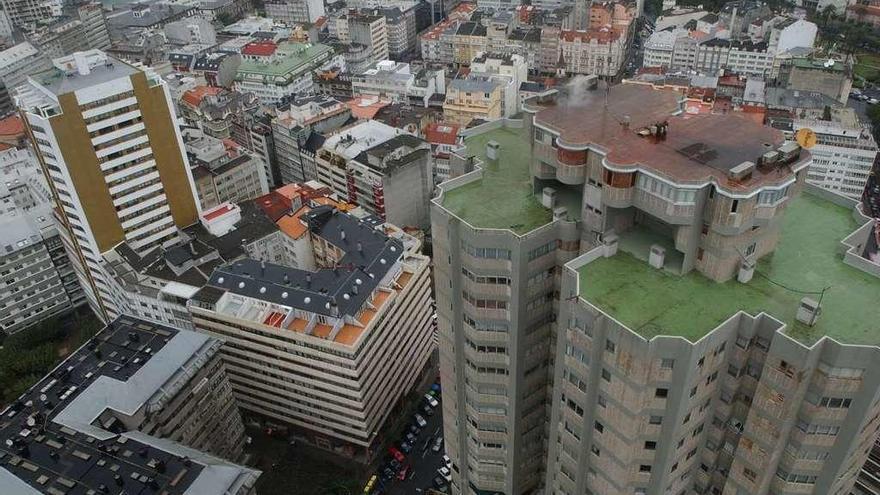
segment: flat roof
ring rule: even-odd
[[[482,161],[483,179],[445,191],[441,205],[476,228],[510,229],[519,234],[523,234],[552,221],[552,212],[540,204],[532,190],[532,178],[530,168],[530,139],[525,128],[519,129],[504,127],[465,138],[468,155],[477,157]],[[486,160],[486,145],[490,140],[500,144],[500,156],[496,163]]]
[[[745,285],[734,280],[719,284],[694,271],[682,276],[654,268],[630,254],[621,251],[609,258],[600,258],[583,266],[579,271],[581,297],[647,339],[660,335],[680,336],[695,342],[741,310],[753,316],[763,311],[787,324],[784,333],[808,347],[826,335],[844,344],[879,345],[880,335],[877,330],[880,319],[880,279],[845,264],[840,253],[840,242],[858,227],[850,210],[807,192],[791,200],[784,214],[782,235],[776,250],[759,262],[753,279]],[[828,287],[821,304],[822,312],[814,326],[810,327],[797,321],[794,315],[804,295],[786,290],[783,286],[813,293]],[[809,295],[815,301],[819,295]]]
[[[139,72],[140,70],[112,56],[107,56],[107,61],[91,67],[88,74],[79,74],[75,68],[66,72],[54,67],[47,71],[30,76],[33,80],[54,94],[58,96],[118,79],[130,76]]]
[[[728,171],[746,161],[755,162],[765,153],[779,148],[784,142],[784,133],[763,125],[740,113],[691,115],[680,111],[679,100],[684,96],[673,90],[656,88],[645,84],[620,84],[609,88],[608,93],[601,88],[583,93],[577,100],[548,107],[535,115],[535,124],[556,132],[566,146],[590,146],[603,150],[609,163],[619,167],[647,169],[679,183],[703,183],[712,181],[721,188],[738,193],[753,191],[761,186],[778,185],[789,181],[794,176],[791,167],[775,167],[766,171],[759,168],[746,180],[733,181],[728,176]],[[648,126],[663,122],[668,122],[666,137],[662,140],[640,137],[638,132]],[[796,163],[803,164],[810,155],[803,151]],[[629,118],[629,128],[622,125]]]
[[[324,55],[332,52],[332,48],[326,45],[315,43],[280,43],[272,61],[263,62],[248,60],[242,60],[237,72],[237,78],[241,80],[244,74],[257,74],[267,76],[286,76],[292,73],[299,74],[311,70],[315,60]]]
[[[39,493],[90,493],[103,485],[117,492],[180,495],[198,493],[235,493],[243,486],[252,486],[260,472],[230,463],[172,441],[155,438],[137,431],[128,431],[119,420],[112,432],[95,419],[105,411],[113,411],[116,417],[136,417],[139,411],[165,406],[180,385],[191,379],[200,363],[217,352],[220,342],[195,332],[175,329],[128,317],[121,317],[110,324],[0,413],[0,491],[4,494],[35,495]],[[36,424],[28,427],[29,418]]]

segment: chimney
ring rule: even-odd
[[[305,279],[307,288],[308,287],[310,287],[311,281],[311,273],[307,273]]]
[[[346,239],[346,235],[345,231],[341,229],[340,232],[340,236],[341,240],[345,240]]]
[[[266,265],[265,261],[261,260],[260,264],[261,276],[266,274],[265,273]]]
[[[356,249],[358,253],[362,253],[363,251],[362,243],[361,242],[357,242],[356,247]]]

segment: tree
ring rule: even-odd
[[[835,18],[836,12],[836,7],[830,4],[825,6],[819,14],[820,25],[824,28],[828,26],[829,22]]]
[[[880,105],[870,105],[867,110],[867,116],[872,128],[872,132],[876,142],[880,142]]]
[[[232,24],[235,20],[234,16],[230,13],[226,12],[222,12],[216,15],[216,20],[224,26]]]

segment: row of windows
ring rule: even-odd
[[[639,174],[637,181],[637,188],[645,191],[649,193],[666,199],[678,204],[693,204],[695,201],[697,189],[679,189],[665,182],[643,174]]]
[[[499,309],[506,310],[508,305],[507,301],[488,299],[478,299],[466,291],[462,291],[462,298],[475,307],[483,309]]]
[[[472,256],[477,258],[496,259],[511,260],[511,251],[507,249],[497,248],[478,248],[464,242],[461,245],[463,251]]]
[[[502,276],[487,276],[477,275],[474,273],[463,267],[462,268],[462,274],[466,277],[473,282],[478,283],[498,285],[510,285],[510,278]]]

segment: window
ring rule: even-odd
[[[645,441],[644,444],[644,449],[649,450],[656,450],[657,445],[656,441]]]
[[[731,208],[730,212],[732,213],[736,213],[738,212],[739,204],[739,200],[737,199],[733,199],[731,203]]]
[[[557,242],[558,241],[554,240],[547,243],[532,250],[528,254],[528,260],[531,261],[540,257],[556,250],[557,248]]]
[[[667,358],[663,358],[661,361],[661,369],[673,369],[674,367],[675,360],[673,359]]]
[[[776,190],[766,190],[759,193],[758,198],[758,205],[765,206],[771,206],[780,202],[786,198],[789,188],[787,185],[785,188]]]
[[[756,243],[753,243],[746,247],[744,255],[747,257],[750,256],[754,254],[756,250]]]
[[[478,248],[464,242],[462,242],[462,250],[474,257],[481,258],[510,260],[510,250],[498,248]]]
[[[601,452],[599,448],[595,445],[591,445],[591,452],[598,457],[599,456],[601,456]]]
[[[658,415],[651,415],[649,418],[649,424],[655,425],[659,425],[662,424],[663,417]]]
[[[616,344],[613,341],[606,339],[605,350],[613,354],[614,353],[616,348]]]
[[[639,470],[640,473],[650,473],[651,471],[651,465],[640,465]]]
[[[666,388],[657,388],[655,391],[655,397],[660,398],[666,398],[668,395],[668,389]]]
[[[594,429],[600,433],[603,433],[604,431],[604,425],[601,423],[597,421],[595,422],[594,423]]]
[[[610,382],[611,380],[611,376],[610,372],[606,369],[603,368],[601,374],[602,379],[606,381],[606,382]]]
[[[695,203],[696,189],[679,189],[664,181],[643,174],[639,174],[636,184],[637,188],[653,195],[658,196],[678,204],[691,204]]]

